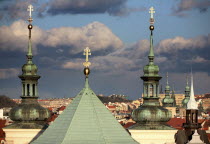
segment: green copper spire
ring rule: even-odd
[[[170,97],[170,88],[168,80],[168,71],[166,75],[167,80],[166,84],[165,91],[166,96]]]
[[[31,24],[33,20],[32,21],[31,13],[33,10],[33,6],[29,4],[28,8],[29,12],[29,20],[28,18],[29,23],[28,27],[29,31],[28,54],[27,52],[27,63],[22,66],[22,73],[23,74],[18,77],[22,80],[22,97],[21,95],[22,100],[21,104],[14,108],[10,110],[10,118],[15,122],[12,124],[5,128],[9,128],[28,129],[41,129],[46,126],[45,125],[46,121],[49,117],[50,113],[47,109],[40,106],[37,100],[38,98],[38,80],[41,76],[37,75],[37,71],[38,69],[36,65],[32,63],[32,57],[33,57],[32,53],[31,32],[32,28],[33,28],[32,24]]]
[[[144,68],[144,74],[141,78],[143,81],[143,91],[144,91],[143,95],[144,103],[132,112],[132,119],[137,122],[136,123],[135,125],[129,128],[129,129],[148,130],[153,130],[151,129],[158,130],[166,130],[173,129],[165,124],[169,119],[170,121],[171,114],[168,110],[160,106],[159,99],[159,81],[162,77],[158,74],[159,70],[158,66],[154,64],[154,60],[153,39],[153,35],[154,25],[153,27],[154,21],[153,14],[155,13],[153,7],[151,7],[150,10],[151,15],[150,22],[150,29],[151,33],[150,38],[150,50],[148,58],[149,58],[149,64],[147,64]]]
[[[145,67],[144,65],[144,75],[145,77],[149,76],[154,77],[161,77],[158,75],[159,69],[159,67],[158,66],[154,64],[154,56],[155,58],[154,53],[153,42],[153,38],[154,22],[153,14],[155,13],[153,6],[150,10],[151,16],[150,20],[150,24],[151,24],[149,28],[151,32],[150,35],[150,48],[148,57],[149,61],[149,65],[148,63]]]
[[[154,55],[153,42],[153,34],[151,29],[150,40],[150,49],[148,57],[149,58],[149,62],[153,62],[154,60]]]
[[[187,104],[190,98],[190,89],[188,79],[188,74],[186,77],[186,82],[185,93],[185,97],[182,101],[182,107],[187,108]]]
[[[28,52],[26,56],[27,56],[27,62],[28,64],[32,64],[32,60],[33,56],[32,51],[32,45],[31,38],[29,38],[28,47]]]
[[[88,78],[90,70],[89,68],[90,62],[87,66],[88,59],[83,65],[85,66],[84,72],[85,76],[85,86],[74,99],[71,104],[69,104],[63,112],[38,138],[34,140],[31,144],[137,144],[137,142],[131,138],[127,131],[123,128],[99,99],[90,87],[88,82]]]
[[[166,78],[166,82],[165,93],[165,97],[162,101],[162,103],[164,107],[173,107],[174,100],[171,96],[170,98],[170,88],[168,80],[168,73],[167,71]]]

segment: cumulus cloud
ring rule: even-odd
[[[188,11],[193,10],[195,9],[200,11],[201,12],[206,12],[210,6],[210,1],[208,0],[182,0],[178,3],[177,4],[177,5],[172,8],[173,12],[173,15],[180,16],[185,16],[188,15],[184,12]]]
[[[93,56],[91,56],[92,68],[98,71],[109,72],[138,71],[148,62],[147,57],[150,44],[148,40],[140,40],[134,43],[128,44],[123,43],[117,36],[113,34],[111,30],[103,24],[98,22],[94,22],[82,27],[63,27],[46,30],[41,29],[35,26],[32,33],[33,47],[34,51],[39,53],[39,62],[41,66],[48,66],[52,68],[73,69],[77,70],[82,69],[83,59],[81,60],[83,50],[86,46],[90,46]],[[210,34],[207,35],[200,36],[193,38],[186,38],[179,36],[161,41],[155,46],[155,62],[160,66],[162,70],[185,71],[187,66],[194,63],[199,71],[210,71],[207,65],[210,61],[208,53],[210,52],[209,48],[210,44]],[[27,23],[21,20],[9,26],[4,26],[0,27],[0,43],[1,45],[0,50],[7,51],[27,51],[27,46],[28,36]]]
[[[167,70],[171,71],[184,72],[192,66],[194,66],[196,71],[202,72],[203,71],[210,73],[210,70],[208,66],[210,61],[209,55],[210,51],[209,46],[210,48],[210,34],[206,35],[205,37],[205,35],[187,39],[183,37],[177,37],[160,41],[155,47],[156,56],[165,57],[166,59],[164,63],[159,63],[160,67],[162,67],[162,70]]]
[[[63,0],[54,0],[52,1],[51,1],[42,5],[40,10],[40,15],[44,15],[41,13],[45,12],[51,15],[66,14],[91,14],[104,13],[108,13],[109,15],[118,16],[123,16],[135,11],[144,11],[147,9],[143,7],[139,8],[129,8],[126,3],[127,3],[127,0],[67,0],[69,1]]]
[[[1,47],[0,48],[2,50],[17,51],[15,50],[22,51],[27,51],[28,35],[27,23],[25,21],[21,20],[15,22],[9,26],[1,26],[0,29],[0,38],[1,36],[0,43]],[[35,26],[32,31],[36,31],[37,32],[32,32],[33,41],[32,39],[33,45],[33,50],[35,54],[37,49],[37,47],[36,46],[39,41],[41,41],[41,35],[43,34],[41,29]]]
[[[111,30],[103,24],[98,22],[94,22],[82,27],[65,27],[55,28],[48,30],[44,30],[37,27],[35,25],[32,31],[33,50],[36,52],[37,48],[37,45],[41,45],[45,47],[60,48],[55,51],[58,53],[62,53],[63,51],[62,47],[67,48],[70,54],[76,54],[82,52],[85,47],[87,46],[91,47],[92,51],[101,51],[102,55],[108,54],[110,52],[123,46],[122,42],[117,36],[113,34]],[[12,51],[17,50],[22,51],[26,51],[27,49],[28,34],[27,23],[21,20],[15,22],[9,26],[4,26],[0,27],[0,38],[1,36],[0,43],[1,45],[0,50],[10,50]]]
[[[193,38],[187,39],[183,37],[177,37],[160,41],[155,47],[154,45],[155,53],[155,63],[158,64],[163,71],[184,72],[189,69],[190,65],[196,66],[195,71],[201,71],[210,72],[210,70],[207,65],[209,64],[210,60],[209,56],[208,56],[210,44],[210,34],[206,36],[201,36]],[[137,71],[141,70],[148,61],[147,57],[149,49],[149,45],[150,45],[148,40],[141,40],[135,43],[127,45],[124,44],[124,47],[120,49],[117,49],[113,52],[107,55],[94,57],[90,59],[92,63],[91,68],[98,71],[102,71],[108,73],[122,73],[128,71]],[[78,58],[79,59],[72,59],[65,61],[61,68],[68,69],[73,69],[82,70],[82,60]],[[91,54],[94,55],[94,52]]]
[[[121,48],[123,44],[121,40],[115,35],[114,35],[110,29],[103,24],[98,22],[94,22],[92,23],[80,28],[65,27],[50,29],[52,30],[47,31],[47,36],[44,41],[43,44],[45,46],[57,47],[58,46],[69,46],[70,48],[70,53],[76,54],[77,53],[81,52],[87,46],[91,47],[92,51],[104,50],[104,52],[109,51],[111,51],[115,49]]]
[[[95,70],[104,72],[110,74],[108,73],[116,74],[123,73],[129,71],[135,71],[140,69],[146,61],[144,63],[143,60],[145,60],[145,55],[147,51],[148,53],[149,47],[149,41],[147,40],[141,40],[133,44],[125,46],[121,49],[118,49],[111,53],[107,55],[103,56],[94,57],[90,58],[91,63],[92,61],[91,69],[95,69]],[[80,70],[83,68],[82,63],[84,60],[79,58],[77,59],[66,61],[63,65],[62,63],[62,68],[67,69],[75,69]],[[91,54],[94,55],[94,53]]]
[[[19,76],[17,75],[21,73],[20,72],[19,69],[11,68],[7,68],[9,69],[0,69],[0,79],[5,79],[15,77]]]
[[[167,53],[176,52],[180,50],[189,49],[196,49],[205,48],[205,47],[210,45],[210,34],[206,35],[208,36],[200,36],[195,38],[185,39],[184,37],[180,37],[180,36],[174,38],[162,40],[157,46],[156,51],[158,53]]]

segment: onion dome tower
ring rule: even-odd
[[[182,101],[182,106],[183,108],[187,108],[187,104],[190,98],[190,88],[188,82],[188,75],[186,78],[187,83],[186,81],[185,93],[185,97]]]
[[[162,101],[163,106],[166,107],[173,107],[174,99],[170,97],[170,88],[168,80],[168,71],[166,75],[167,80],[165,90],[165,97]]]
[[[86,60],[83,64],[85,68],[84,67],[85,81],[85,86],[74,99],[70,105],[68,105],[61,115],[37,138],[30,144],[137,144],[137,142],[131,138],[131,137],[112,115],[104,105],[98,98],[89,85],[88,78],[90,71],[89,66],[92,64],[88,61],[88,57],[90,54],[90,49],[87,47],[84,51],[84,55],[86,55]]]
[[[149,28],[151,32],[150,37],[150,48],[148,57],[149,61],[149,62],[144,68],[144,74],[141,78],[143,81],[143,97],[144,101],[143,104],[136,109],[132,112],[132,116],[133,120],[137,122],[134,126],[133,126],[128,129],[134,130],[132,129],[145,130],[151,129],[158,130],[173,129],[165,124],[165,122],[169,121],[171,117],[171,112],[161,106],[160,107],[159,98],[159,81],[162,77],[157,73],[159,72],[159,68],[158,66],[154,64],[154,58],[153,41],[154,19],[153,17],[154,9],[152,6],[150,9],[151,16],[150,20],[150,24],[151,24]]]
[[[191,72],[191,83],[190,98],[187,104],[186,117],[186,123],[183,124],[183,126],[186,130],[187,129],[193,130],[201,128],[201,124],[199,123],[198,122],[198,106],[196,101],[195,100],[194,94],[193,81],[193,77]]]
[[[33,56],[32,51],[31,33],[32,27],[33,29],[32,22],[33,20],[31,16],[31,12],[33,11],[33,6],[29,4],[28,8],[29,14],[29,20],[28,18],[29,23],[28,27],[29,31],[28,52],[26,56],[27,58],[27,62],[22,67],[22,75],[19,76],[22,82],[22,97],[21,95],[22,103],[10,110],[10,117],[14,122],[13,124],[8,126],[7,128],[11,128],[30,129],[41,129],[45,126],[47,118],[48,119],[50,115],[50,114],[49,110],[39,105],[38,100],[37,102],[38,96],[38,88],[37,90],[38,84],[38,80],[40,77],[37,73],[38,69],[37,67],[32,61]]]

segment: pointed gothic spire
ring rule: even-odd
[[[191,70],[191,86],[190,95],[190,99],[188,103],[187,104],[187,109],[198,109],[198,106],[196,101],[195,100],[194,94],[193,81],[193,75]]]

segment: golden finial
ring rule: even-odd
[[[154,24],[154,15],[152,15],[156,12],[155,11],[154,7],[151,7],[149,10],[150,15],[151,13],[150,22],[151,25]]]
[[[29,11],[29,16],[28,20],[29,24],[28,26],[29,32],[29,39],[31,39],[31,31],[33,27],[33,25],[31,24],[33,20],[32,17],[33,6],[31,5],[29,5],[27,11]]]
[[[89,55],[91,55],[89,47],[86,47],[84,50],[84,54],[82,54],[86,56],[86,61],[82,64],[86,67],[88,67],[92,64],[88,61]]]
[[[84,71],[85,76],[86,74],[86,79],[90,73],[89,65],[90,67],[91,63],[88,61],[89,55],[91,55],[89,47],[86,47],[84,50],[83,56],[84,54],[86,57],[86,61],[82,64],[85,66]]]

